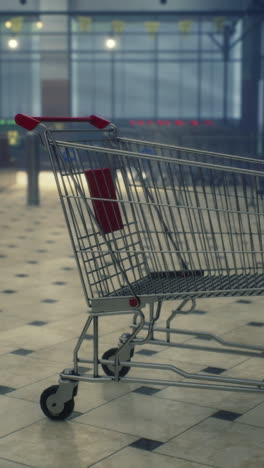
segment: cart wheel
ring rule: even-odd
[[[44,390],[41,396],[40,401],[40,405],[43,412],[47,417],[53,420],[63,420],[70,416],[74,409],[74,398],[68,401],[61,404],[61,408],[58,408],[58,405],[55,403],[49,402],[49,397],[53,395],[57,392],[59,385],[54,385]]]
[[[103,354],[102,359],[108,360],[107,359],[111,360],[114,359],[116,352],[119,348],[111,348]],[[102,367],[106,375],[110,376],[114,376],[115,372],[114,365],[110,364],[109,365],[105,364],[102,364]],[[118,373],[119,377],[124,377],[130,371],[130,367],[123,366],[123,367],[119,366],[119,371]],[[134,350],[131,351],[129,362],[134,353]]]

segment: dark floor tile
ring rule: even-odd
[[[61,269],[68,271],[73,270],[73,268],[71,267],[64,267]]]
[[[71,420],[76,418],[82,415],[83,413],[77,411],[73,411],[73,412],[69,418],[67,418],[67,420]]]
[[[209,367],[202,369],[201,372],[205,372],[207,373],[219,375],[226,371],[226,369],[215,367],[210,367],[209,365]]]
[[[156,389],[156,388],[142,386],[132,391],[135,393],[137,393],[147,395],[152,395],[160,391],[160,389]]]
[[[11,387],[3,386],[0,385],[0,395],[5,395],[3,394],[9,393],[16,390],[16,389]]]
[[[17,247],[17,246],[13,244],[10,244],[6,246],[9,248],[13,248]]]
[[[25,263],[32,264],[38,264],[39,262],[35,260],[30,260]]]
[[[13,294],[17,292],[16,290],[6,289],[8,290],[3,290],[2,293],[9,294]]]
[[[53,282],[52,284],[57,285],[64,285],[68,283],[61,281],[55,281],[57,282]]]
[[[39,326],[43,326],[47,324],[49,322],[39,321],[33,321],[29,323],[28,324],[28,325]]]
[[[58,302],[58,300],[52,299],[45,299],[40,302],[45,303],[54,303]]]
[[[36,252],[39,253],[44,253],[48,252],[48,250],[42,249],[37,249]]]
[[[7,256],[3,254],[0,254],[0,258],[6,258]]]
[[[25,277],[29,277],[29,275],[27,274],[17,274],[14,276],[22,278]]]
[[[14,354],[24,356],[32,353],[34,351],[30,350],[21,348],[22,349],[13,350],[15,351],[10,352],[10,354]]]
[[[51,244],[56,242],[57,241],[51,240],[47,240],[45,243]]]
[[[220,410],[218,411],[212,415],[210,416],[219,419],[230,421],[233,421],[240,417],[242,414],[229,411],[224,410]]]
[[[137,354],[145,355],[146,356],[150,356],[157,353],[157,351],[150,350],[146,349],[143,349],[139,351],[138,350]]]
[[[137,440],[129,445],[131,447],[144,450],[151,451],[155,450],[157,448],[162,445],[163,445],[163,442],[153,440],[149,439],[141,438]]]
[[[246,324],[249,326],[262,327],[264,326],[264,322],[261,322],[253,321]]]

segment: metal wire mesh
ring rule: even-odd
[[[254,159],[223,155],[115,137],[93,141],[83,144],[54,140],[48,131],[46,139],[71,237],[87,298],[112,296],[151,295],[167,298],[192,296],[205,297],[224,295],[247,295],[264,293],[264,271],[263,229],[264,204],[262,194],[264,183],[263,162]],[[93,173],[99,169],[101,183],[95,180],[97,195],[92,194],[85,173],[88,169]],[[105,168],[110,169],[115,195],[106,196],[101,186],[108,187],[109,181],[104,172]],[[108,224],[116,227],[105,233],[95,208],[99,205]],[[122,220],[122,226],[117,229],[117,206]]]

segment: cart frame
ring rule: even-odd
[[[72,412],[79,382],[104,382],[109,381],[194,388],[264,393],[264,382],[260,379],[245,379],[189,373],[173,365],[131,361],[135,347],[150,344],[168,347],[178,347],[263,357],[264,346],[250,345],[225,340],[207,331],[195,331],[172,328],[171,323],[181,314],[190,314],[195,310],[197,297],[233,296],[253,294],[264,295],[263,274],[257,263],[256,258],[263,260],[264,251],[262,246],[260,220],[264,213],[257,197],[258,193],[254,185],[259,179],[264,181],[264,162],[256,159],[203,151],[120,137],[117,128],[107,120],[94,116],[76,119],[37,117],[32,118],[18,113],[16,122],[28,130],[37,129],[42,141],[48,151],[73,248],[88,308],[89,316],[73,351],[73,368],[65,369],[60,375],[59,384],[44,391],[41,397],[41,408],[50,419],[64,419]],[[213,251],[207,251],[202,229],[205,225],[203,218],[205,212],[212,231],[213,227],[210,218],[210,205],[201,208],[197,206],[197,221],[201,227],[193,235],[194,245],[184,257],[176,234],[174,221],[168,216],[165,220],[161,210],[184,209],[184,204],[157,201],[161,190],[154,186],[149,187],[140,170],[137,170],[138,186],[142,187],[146,209],[153,210],[159,219],[159,230],[164,230],[167,247],[146,250],[140,240],[135,248],[128,245],[126,254],[141,255],[145,262],[145,255],[158,255],[161,263],[168,264],[167,255],[173,254],[181,269],[176,275],[168,269],[164,272],[147,271],[148,285],[155,277],[163,284],[161,280],[187,285],[191,283],[196,287],[203,272],[199,255],[203,255],[204,260],[210,267],[208,285],[215,281],[214,271],[219,269],[219,287],[216,282],[215,296],[210,284],[207,289],[168,291],[160,293],[156,285],[149,293],[137,294],[137,286],[143,279],[137,277],[134,282],[129,279],[130,271],[123,266],[122,253],[113,243],[107,236],[96,214],[91,208],[90,201],[102,203],[106,202],[117,203],[113,196],[107,198],[84,194],[82,164],[77,173],[75,165],[80,150],[110,158],[115,155],[117,162],[116,170],[121,171],[125,185],[129,185],[123,158],[134,158],[142,169],[144,160],[148,166],[163,164],[167,169],[176,162],[179,168],[191,168],[198,173],[218,170],[222,174],[239,178],[252,177],[254,182],[247,189],[247,182],[242,189],[236,187],[237,179],[235,179],[233,197],[237,205],[236,210],[229,207],[220,210],[214,206],[220,229],[219,213],[223,213],[230,230],[232,213],[236,213],[240,230],[240,251],[230,233],[229,240],[235,247],[229,251],[223,248],[226,264],[233,266],[227,272],[229,287],[223,288],[224,281],[220,273],[225,270],[220,260],[211,255]],[[84,224],[84,215],[80,207],[82,202],[89,215],[90,222],[95,225],[103,241],[93,249],[99,254],[100,263],[107,254],[126,284],[118,293],[109,290],[106,294],[88,296],[84,272],[79,256],[88,255],[89,245],[77,250],[65,200],[72,198],[62,192],[62,175],[70,175],[76,206]],[[57,140],[54,132],[40,122],[61,121],[86,121],[97,127],[100,134],[106,135],[106,144],[102,145]],[[122,334],[117,347],[99,358],[99,320],[106,316],[123,316],[132,315],[131,333]],[[157,369],[171,371],[192,382],[128,377],[125,376],[131,368]],[[171,338],[178,334],[206,338],[223,345],[225,349],[176,343]],[[80,359],[79,353],[89,328],[93,329],[93,359]],[[163,302],[170,299],[181,301],[177,308],[171,312],[164,327],[156,325],[160,318]],[[129,205],[131,217],[139,208],[140,200],[119,200],[123,212]],[[248,219],[247,226],[251,248],[244,248],[242,236],[244,218]],[[93,364],[92,374],[79,374],[79,363]],[[217,242],[223,243],[224,232],[219,230],[214,239],[214,248],[218,253]],[[198,270],[190,269],[186,262],[186,255],[192,263],[196,257],[199,264]],[[154,149],[150,153],[133,149],[144,145]],[[252,216],[256,217],[257,232],[253,232],[250,226]],[[137,260],[136,267],[131,266],[134,277],[142,264]],[[260,282],[253,287],[250,282],[251,268],[254,278]],[[255,211],[250,211],[249,198],[256,202]],[[85,235],[79,237],[83,243],[91,236],[86,229]],[[165,340],[154,338],[157,332],[165,335]],[[169,154],[177,150],[180,156],[177,160]],[[127,189],[129,197],[136,188],[133,180],[132,189]],[[99,373],[99,364],[107,375],[102,377]],[[236,288],[231,287],[234,277],[238,277]],[[161,157],[154,152],[163,150],[165,154]],[[243,283],[238,273],[245,271]],[[199,235],[199,245],[204,245],[203,251],[197,249]],[[189,196],[199,200],[195,191]],[[138,336],[142,331],[147,331],[144,338]],[[196,159],[198,155],[205,159],[205,163]],[[187,234],[182,230],[181,234],[187,242]],[[190,310],[184,310],[187,303],[191,303]],[[94,284],[100,293],[101,284]],[[225,193],[225,201],[229,198],[230,193]],[[168,229],[168,218],[173,227]],[[77,219],[71,207],[73,219]],[[106,251],[102,250],[102,244],[106,245]],[[72,161],[70,150],[75,155]],[[207,285],[203,278],[203,288]],[[229,273],[233,268],[235,275]],[[66,160],[62,151],[66,151]],[[151,231],[145,235],[151,237]],[[190,190],[186,185],[183,190]],[[220,159],[225,163],[219,164]]]

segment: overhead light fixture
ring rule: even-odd
[[[17,39],[13,38],[12,38],[8,40],[8,47],[11,49],[16,49],[18,47],[19,43]]]
[[[8,29],[10,29],[12,26],[12,22],[9,20],[8,19],[5,23],[5,27]]]
[[[39,21],[36,22],[36,26],[38,29],[42,29],[43,27],[43,22],[39,20]]]
[[[109,49],[113,49],[115,48],[117,44],[115,39],[111,38],[108,38],[105,43],[106,47]]]

